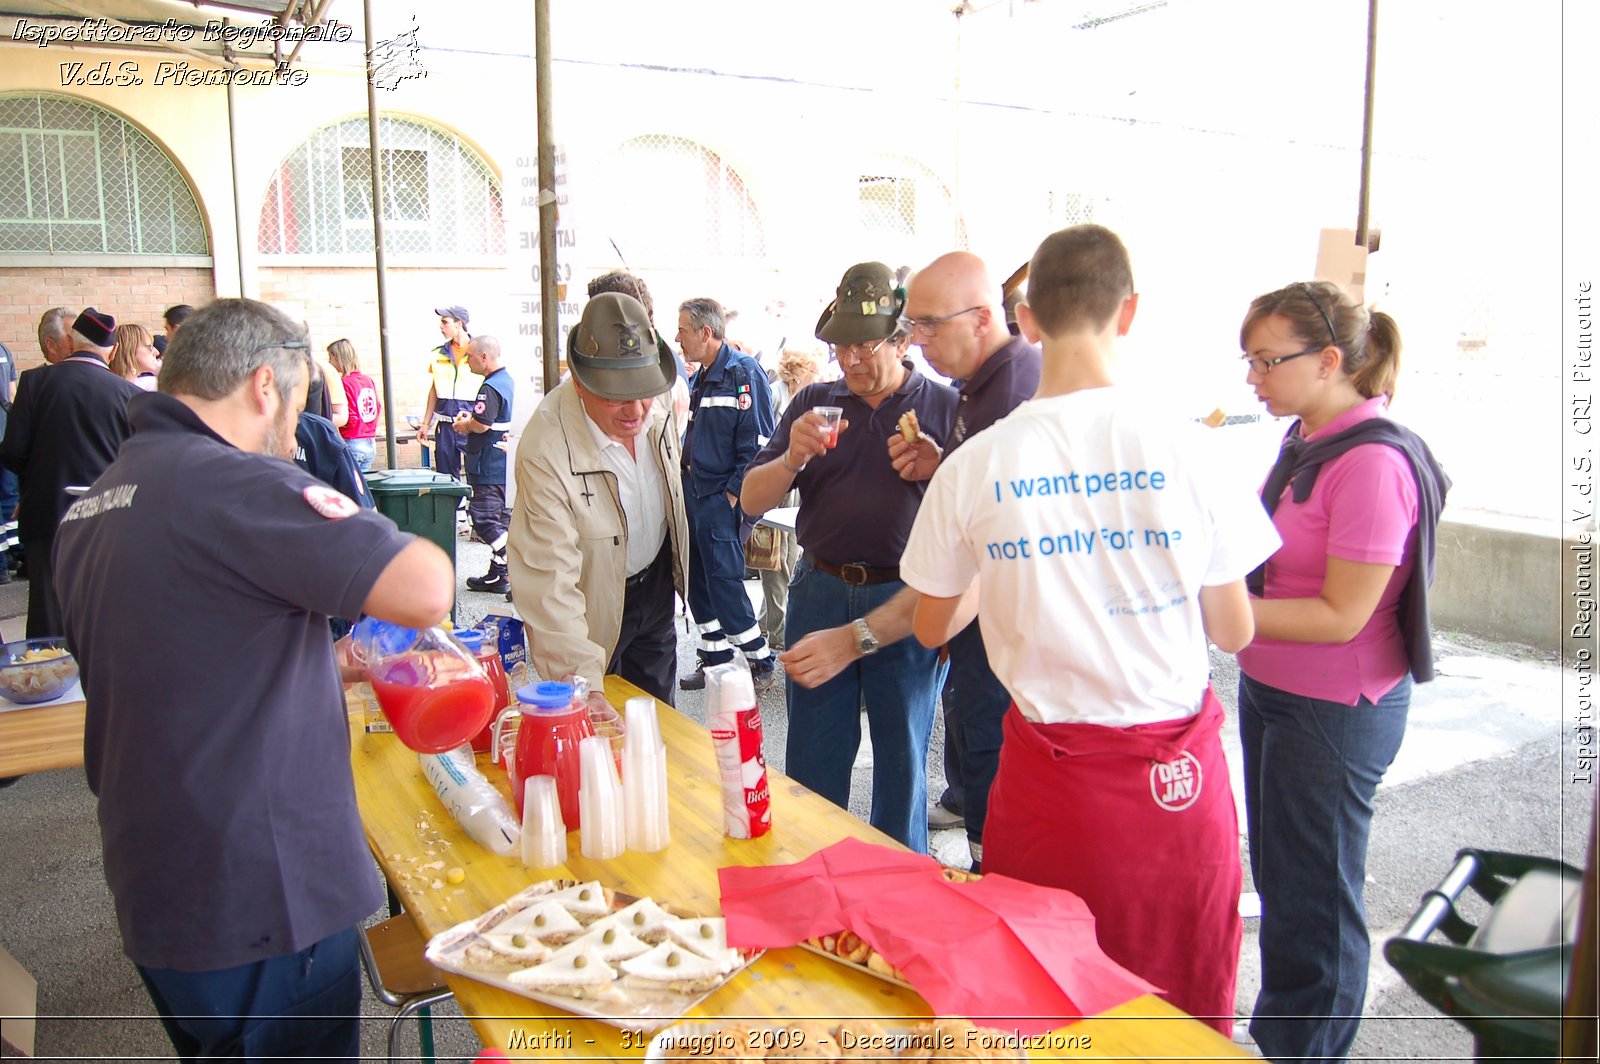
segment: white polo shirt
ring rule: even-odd
[[[657,462],[653,459],[648,428],[635,439],[636,457],[621,443],[609,437],[586,413],[585,420],[607,468],[616,475],[620,500],[626,522],[626,571],[630,578],[641,572],[655,560],[667,536],[666,486]]]

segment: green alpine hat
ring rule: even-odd
[[[670,390],[677,375],[676,363],[668,346],[658,337],[641,302],[629,295],[612,292],[599,294],[585,305],[580,324],[569,333],[567,359],[573,375],[584,389],[604,399],[620,402],[656,397]]]
[[[831,344],[850,344],[870,342],[890,337],[900,330],[906,299],[905,290],[898,283],[893,271],[882,262],[864,262],[848,268],[838,287],[836,297],[823,312],[815,331],[817,338]]]

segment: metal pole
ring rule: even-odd
[[[554,185],[555,150],[552,125],[549,0],[535,0],[537,178],[539,190],[539,249],[544,392],[548,393],[558,385],[559,329],[556,283],[556,244],[557,206]]]
[[[1355,240],[1356,245],[1365,248],[1369,246],[1369,209],[1376,58],[1376,27],[1378,0],[1368,0],[1368,19],[1364,107],[1359,200]]]
[[[244,207],[241,199],[240,172],[236,131],[235,90],[231,76],[226,85],[226,96],[230,161],[235,226],[236,254],[239,288],[238,294],[242,298],[247,297],[245,265],[245,236]],[[224,26],[228,25],[228,20],[224,20]]]
[[[372,53],[374,42],[372,0],[363,0],[363,12],[367,67],[367,112],[369,135],[374,246],[384,418],[387,441],[386,446],[388,469],[397,468],[396,433],[391,378],[391,365],[387,316],[387,300],[381,161]]]

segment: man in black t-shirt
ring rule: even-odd
[[[355,928],[384,901],[355,803],[347,722],[328,617],[368,614],[414,628],[438,623],[450,608],[455,578],[448,555],[292,465],[296,424],[312,369],[302,328],[272,306],[226,298],[195,312],[167,351],[157,393],[138,392],[128,407],[133,433],[91,491],[66,510],[55,542],[66,642],[78,659],[88,706],[84,744],[86,779],[97,797],[105,871],[126,953],[137,967],[178,1054],[186,1059],[215,1056],[352,1058],[359,1053],[360,987]]]

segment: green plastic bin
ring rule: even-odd
[[[366,477],[377,509],[396,523],[400,529],[430,540],[444,550],[454,565],[456,557],[456,512],[460,499],[470,494],[468,485],[436,471],[424,469],[397,469],[367,472]]]

